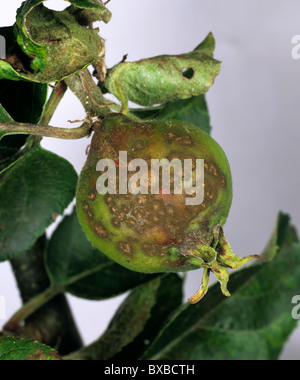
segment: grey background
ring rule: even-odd
[[[128,61],[163,54],[175,54],[189,52],[211,31],[217,40],[216,58],[223,62],[221,73],[207,95],[213,129],[212,136],[221,144],[227,155],[231,165],[234,187],[234,200],[228,220],[225,226],[225,233],[235,252],[242,256],[261,252],[270,236],[279,210],[290,213],[293,224],[300,230],[300,211],[299,194],[300,186],[299,163],[300,154],[298,150],[300,139],[299,116],[300,74],[300,61],[292,58],[292,36],[300,34],[300,2],[295,0],[111,0],[109,7],[113,14],[112,21],[107,25],[100,24],[101,34],[107,41],[107,63],[109,67],[120,61],[124,54],[128,54]],[[111,316],[126,295],[102,302],[92,302],[69,296],[72,309],[86,343],[91,342],[104,330]],[[45,139],[43,146],[69,159],[79,173],[84,163],[87,139],[69,142]],[[0,264],[0,295],[5,297],[8,317],[20,306],[19,296],[8,264]],[[83,109],[74,96],[68,92],[51,123],[56,126],[70,127],[68,120],[84,118]],[[300,359],[300,328],[292,334],[282,354],[281,359]],[[1,9],[0,19],[1,25],[11,25],[14,21],[15,11],[22,1],[11,0],[5,3],[6,10]],[[201,280],[201,270],[189,273],[186,288],[186,298],[196,290]],[[63,1],[47,1],[48,5]]]

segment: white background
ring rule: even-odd
[[[300,128],[299,123],[300,75],[300,61],[292,58],[292,37],[300,34],[299,14],[300,4],[297,0],[112,0],[108,6],[114,15],[109,25],[101,24],[101,35],[106,39],[107,63],[109,67],[120,61],[125,53],[129,61],[161,54],[177,54],[192,51],[211,30],[217,41],[216,58],[223,62],[221,73],[207,95],[213,129],[212,136],[221,144],[227,155],[231,165],[234,187],[234,200],[228,220],[225,226],[225,233],[235,252],[243,256],[261,252],[271,233],[279,210],[290,213],[293,224],[300,230],[300,209],[299,198],[300,182],[299,159]],[[69,296],[70,303],[85,343],[91,342],[103,332],[111,316],[124,296],[101,302],[92,302]],[[69,159],[79,173],[84,163],[87,139],[70,142],[44,139],[43,146]],[[20,306],[20,299],[8,264],[0,264],[0,294],[5,297],[7,317]],[[56,126],[69,127],[68,120],[84,118],[82,107],[71,93],[68,92],[51,123]],[[300,329],[298,328],[292,335],[282,354],[281,359],[300,359]],[[10,25],[14,22],[15,12],[21,1],[10,0],[1,5],[0,25]],[[191,295],[199,286],[202,271],[189,272],[185,296]],[[69,4],[62,1],[47,1],[48,5],[60,3]],[[295,294],[300,294],[300,289],[295,289]],[[287,306],[293,307],[288,299]]]

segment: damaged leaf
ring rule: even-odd
[[[73,4],[68,8],[68,12],[76,14],[76,18],[81,21],[83,21],[83,19],[87,26],[89,22],[102,21],[108,23],[113,15],[111,13],[100,0],[68,0]]]
[[[105,360],[109,359],[117,353],[124,347],[133,341],[143,330],[147,321],[151,318],[151,311],[155,304],[158,290],[161,282],[161,278],[157,278],[134,289],[120,306],[105,332],[100,339],[88,346],[83,348],[69,357],[73,360]]]
[[[8,54],[6,60],[0,60],[0,78],[4,78],[12,80],[26,80],[43,83],[48,83],[61,80],[83,69],[100,58],[103,52],[103,42],[99,36],[97,30],[91,29],[79,24],[75,16],[66,10],[61,12],[51,10],[43,6],[43,1],[38,0],[26,1],[17,12],[17,19],[14,28],[15,39],[14,44],[9,45]]]
[[[108,91],[114,95],[122,102],[123,110],[127,109],[128,100],[142,106],[150,106],[192,97],[206,93],[213,83],[220,70],[220,62],[213,58],[213,53],[215,45],[215,41],[213,35],[209,34],[205,40],[193,51],[187,54],[177,55],[164,55],[146,59],[135,62],[126,62],[118,64],[110,70],[104,84]]]
[[[58,353],[52,348],[45,345],[32,340],[27,340],[19,338],[0,337],[0,361],[14,361],[18,360],[27,361],[34,361],[53,360],[58,361],[62,359]]]

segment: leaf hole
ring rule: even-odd
[[[63,11],[70,5],[63,0],[49,0],[46,2],[42,4],[47,8],[51,10],[58,11]]]
[[[187,68],[185,68],[181,70],[181,75],[185,78],[189,80],[190,80],[194,77],[195,73],[195,70],[191,67]]]

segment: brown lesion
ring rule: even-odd
[[[97,222],[93,225],[94,231],[99,238],[107,238],[109,235],[108,231],[106,229],[102,224],[103,223]]]
[[[92,210],[91,209],[90,204],[89,206],[88,202],[84,201],[82,203],[82,207],[87,216],[90,221],[93,221],[94,218],[94,214]]]
[[[193,172],[196,168],[196,161],[197,157],[189,152],[181,152],[171,151],[169,155],[168,153],[167,159],[168,159],[170,163],[173,159],[178,159],[180,160],[182,164],[182,168],[184,168],[184,160],[188,159],[192,160],[192,170]]]
[[[157,244],[149,242],[144,242],[141,246],[143,253],[144,253],[148,256],[152,257],[156,256],[157,257],[162,257],[166,256],[167,252],[167,246]]]
[[[169,195],[168,198],[163,198],[163,195],[143,195],[142,194],[125,196],[121,195],[109,195],[105,196],[105,201],[109,208],[112,216],[111,221],[112,225],[116,228],[122,228],[122,224],[125,223],[125,226],[136,234],[146,236],[154,236],[158,244],[181,244],[184,238],[184,232],[194,215],[186,212],[186,207],[184,204],[184,197],[177,197],[177,203],[171,203],[173,195]],[[196,205],[198,213],[199,208]]]
[[[225,176],[219,168],[213,161],[208,159],[204,163],[205,177],[204,201],[201,205],[186,206],[185,200],[188,195],[183,193],[175,196],[171,187],[171,194],[165,195],[161,193],[161,177],[160,180],[160,194],[153,195],[149,185],[149,194],[139,194],[135,195],[129,194],[105,194],[104,201],[108,207],[111,215],[111,224],[114,228],[119,229],[124,227],[131,231],[135,236],[142,237],[151,238],[154,245],[149,244],[141,247],[146,254],[152,256],[161,254],[164,246],[180,246],[184,241],[186,237],[186,230],[190,226],[191,222],[201,224],[209,211],[208,209],[219,196],[220,186],[225,186],[226,182]],[[178,153],[173,149],[168,156],[169,161],[176,158],[180,159],[182,163],[187,159],[192,159],[192,170],[196,170],[196,155],[187,151]],[[172,131],[165,132],[165,138],[172,142],[185,141],[192,143],[190,136],[180,135]],[[120,250],[124,253],[129,255],[132,254],[132,243],[127,240],[119,244]],[[128,162],[137,156],[129,152],[128,157]],[[137,145],[136,148],[142,148],[142,145]],[[171,178],[175,176],[171,174]]]
[[[121,223],[117,218],[113,218],[112,221],[113,226],[116,228],[121,228]]]
[[[87,213],[87,215],[90,221],[91,219],[91,222],[94,218],[94,213],[90,210],[88,210]]]
[[[126,255],[132,257],[134,252],[132,244],[127,241],[121,241],[119,242],[118,242],[117,246],[120,251]]]
[[[93,202],[94,201],[96,200],[96,193],[94,191],[90,191],[88,195],[88,199]]]
[[[220,169],[214,162],[210,161],[205,161],[204,166],[205,170],[205,174],[210,176],[213,177],[211,181],[209,181],[213,184],[217,184],[215,185],[217,186],[221,185],[222,188],[226,188],[226,178],[224,174]]]
[[[174,268],[176,268],[179,272],[182,267],[182,271],[186,270],[187,266],[191,266],[191,264],[187,261],[185,257],[181,256],[179,256],[176,260],[172,261],[173,260],[168,259],[162,262],[162,266],[163,265],[171,269],[172,268],[176,269]]]
[[[146,255],[151,257],[159,255],[160,249],[158,245],[151,243],[143,243],[142,245],[142,249],[143,251]]]
[[[172,131],[168,131],[164,133],[164,137],[167,144],[171,144],[176,143],[182,146],[186,147],[193,146],[194,143],[192,137],[188,134],[180,134],[177,132]]]
[[[89,209],[89,204],[85,201],[83,201],[82,204],[83,209],[86,213]]]

